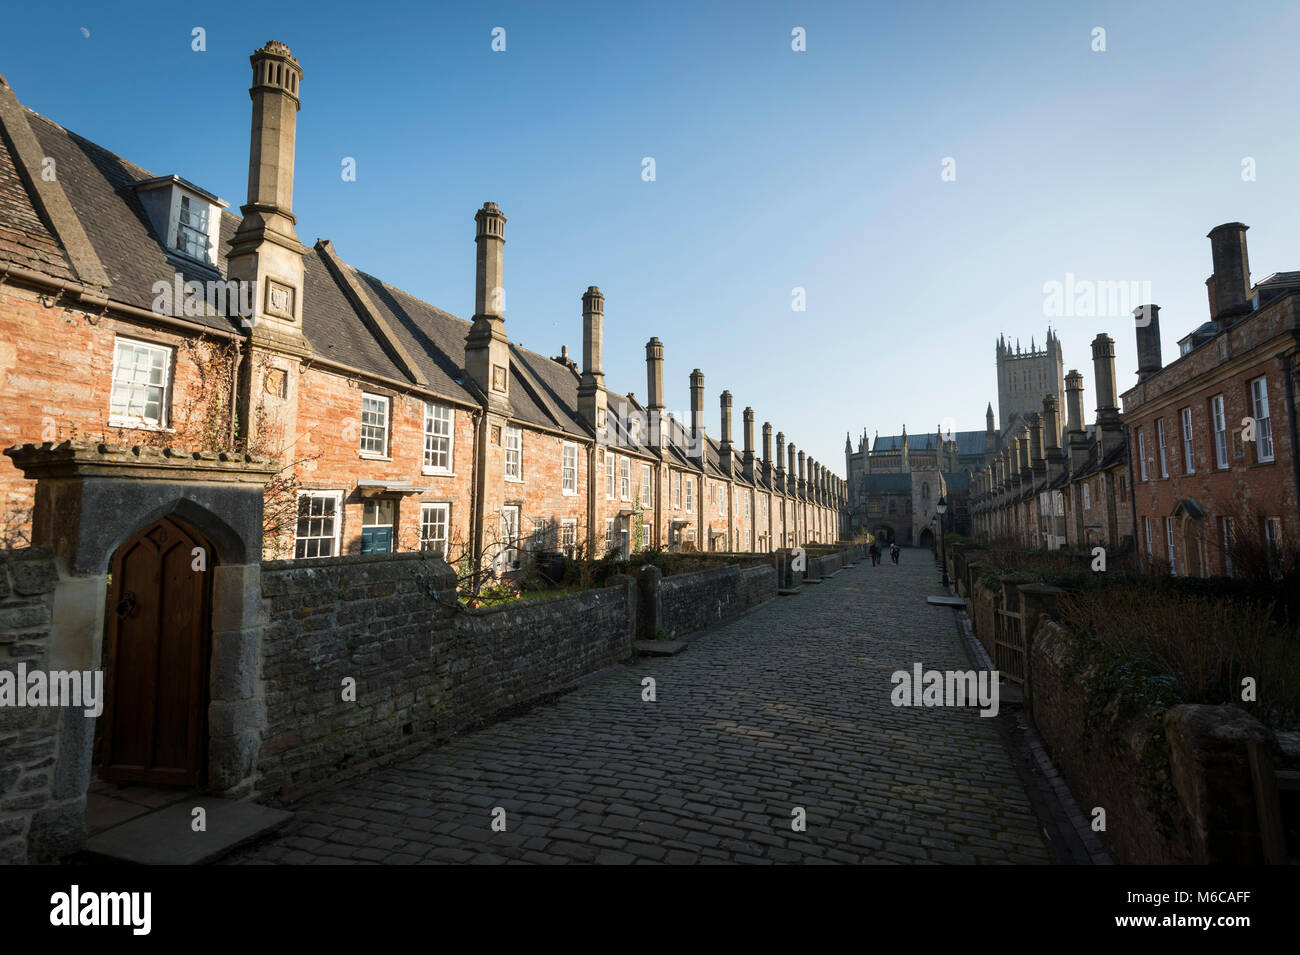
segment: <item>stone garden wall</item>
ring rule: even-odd
[[[66,739],[69,747],[84,739],[84,733],[64,731],[65,723],[87,723],[82,709],[47,706],[34,707],[0,706],[0,865],[53,860],[83,836],[84,791],[65,769],[77,763],[70,753],[61,753],[60,743]],[[42,547],[0,552],[0,670],[10,671],[16,680],[20,664],[29,672],[51,670],[50,658],[53,608],[58,576],[52,552]]]
[[[745,569],[732,565],[689,574],[675,575],[658,581],[661,614],[659,624],[664,639],[676,639],[695,631],[714,625],[727,618],[746,611],[763,602],[776,596],[777,576],[774,568],[766,565]]]
[[[266,616],[263,677],[267,708],[255,790],[267,799],[290,800],[340,771],[363,769],[409,745],[443,737],[560,690],[580,678],[631,657],[636,595],[630,578],[618,578],[612,587],[478,611],[455,608],[454,576],[447,564],[412,554],[270,562],[263,565],[262,586]],[[345,699],[346,680],[355,681],[355,698]]]

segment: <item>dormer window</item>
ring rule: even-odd
[[[156,234],[170,254],[217,270],[221,210],[229,205],[217,197],[177,176],[165,176],[135,184],[136,191]]]
[[[175,241],[175,248],[187,256],[200,261],[209,261],[209,206],[187,195],[181,193]]]

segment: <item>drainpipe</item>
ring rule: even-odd
[[[482,410],[473,410],[472,415],[473,430],[476,436],[475,461],[475,477],[470,483],[471,495],[470,505],[471,523],[471,534],[470,549],[472,573],[477,574],[481,566],[482,554],[483,514],[481,514],[484,489],[487,447],[487,416]]]
[[[1286,389],[1286,400],[1289,423],[1290,455],[1292,463],[1295,499],[1297,503],[1298,520],[1300,517],[1300,444],[1298,444],[1298,430],[1295,391],[1292,375],[1292,355],[1284,352],[1275,356],[1281,360]]]
[[[243,354],[242,349],[236,348],[232,361],[232,372],[230,398],[230,417],[229,434],[230,448],[235,449],[238,439],[238,384],[243,362]]]
[[[1130,511],[1135,548],[1140,561],[1142,552],[1142,547],[1138,535],[1138,525],[1136,511],[1136,490],[1133,466],[1133,447],[1131,439],[1131,426],[1125,422],[1124,427],[1125,442],[1129,476]]]

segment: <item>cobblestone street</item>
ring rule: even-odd
[[[900,565],[863,563],[694,638],[690,650],[671,658],[643,658],[546,705],[318,793],[301,804],[290,828],[225,860],[230,863],[648,862],[1043,863],[1049,861],[1040,828],[994,725],[974,708],[892,706],[890,674],[920,663],[927,669],[969,669],[950,608],[928,606],[924,596],[940,591],[937,571],[928,550],[904,549]],[[656,680],[656,702],[642,702],[642,679]],[[493,807],[506,810],[506,832],[492,831]],[[792,831],[794,808],[806,809],[806,832]]]

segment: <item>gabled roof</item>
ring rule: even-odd
[[[110,298],[126,305],[151,311],[155,299],[154,286],[160,282],[172,287],[177,272],[185,282],[224,279],[227,274],[227,251],[241,218],[224,210],[220,216],[216,271],[167,252],[137,195],[140,183],[169,181],[69,131],[25,107],[23,112],[42,152],[55,161],[59,183],[110,280]],[[347,275],[359,281],[402,350],[412,358],[433,393],[464,404],[478,404],[477,397],[465,383],[464,346],[470,323],[342,262]],[[410,378],[368,328],[327,264],[320,245],[304,249],[303,336],[314,355],[380,377],[409,382]],[[0,135],[0,263],[9,263],[59,279],[75,281],[76,275],[50,224],[43,219],[23,183],[6,137]],[[521,422],[586,438],[594,436],[577,418],[577,378],[568,368],[524,348],[512,344],[511,408]],[[227,334],[242,332],[238,319],[210,313],[186,318],[197,325]]]

